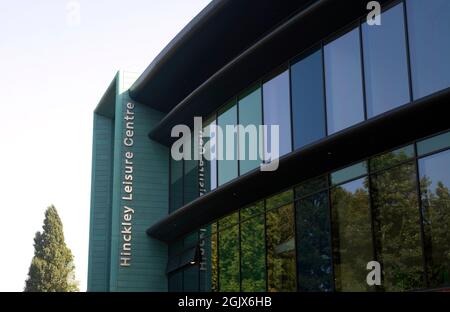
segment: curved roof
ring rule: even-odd
[[[133,99],[163,112],[168,112],[217,71],[269,31],[307,5],[318,0],[285,0],[281,1],[265,0],[213,0],[166,46],[131,87],[130,94]]]

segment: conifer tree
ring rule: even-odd
[[[63,225],[55,207],[52,205],[46,209],[43,228],[42,232],[37,232],[34,239],[34,244],[35,252],[29,270],[24,292],[67,292],[78,291],[78,286],[75,280],[75,268],[73,262],[73,256],[70,249],[66,245],[63,230]]]

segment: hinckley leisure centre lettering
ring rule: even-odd
[[[123,143],[124,147],[123,152],[123,158],[124,162],[123,171],[124,169],[122,185],[123,189],[122,196],[122,212],[121,217],[122,217],[120,229],[121,229],[122,243],[122,247],[120,253],[120,267],[128,267],[131,265],[132,251],[132,222],[135,210],[132,208],[133,196],[133,161],[134,153],[130,150],[134,144],[134,103],[127,102],[124,117],[125,122]]]

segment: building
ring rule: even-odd
[[[450,286],[450,139],[448,109],[450,98],[450,0],[427,0],[382,1],[381,25],[369,25],[367,1],[334,0],[238,1],[217,0],[212,2],[178,34],[141,75],[119,72],[94,111],[94,129],[88,291],[397,291],[443,289]],[[215,125],[280,125],[279,165],[276,171],[260,171],[261,159],[209,160],[176,160],[171,157],[172,127],[182,124],[193,127],[195,115],[203,118],[204,142],[216,146],[215,156],[226,150],[218,139]],[[368,285],[367,276],[376,265],[367,264],[374,260],[381,264],[381,285]],[[249,154],[239,135],[226,133],[235,137],[235,145]]]

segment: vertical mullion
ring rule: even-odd
[[[238,230],[238,236],[239,260],[239,291],[243,292],[242,291],[242,259],[241,240],[241,212],[239,208],[238,213],[238,226],[237,224]]]
[[[403,6],[404,24],[405,38],[406,52],[407,66],[408,72],[409,92],[410,102],[414,101],[413,100],[413,93],[412,76],[411,63],[410,50],[409,35],[409,31],[407,14],[406,1],[404,0],[400,2]]]
[[[328,203],[329,225],[330,250],[331,266],[331,284],[332,292],[336,292],[335,281],[334,258],[334,252],[333,229],[333,225],[332,220],[333,222],[332,205],[331,196],[330,179],[328,174],[326,175],[327,185],[327,190],[326,188]]]
[[[361,72],[362,86],[363,100],[364,120],[364,121],[368,119],[367,112],[367,106],[366,89],[366,85],[364,59],[363,39],[361,22],[362,21],[358,20],[359,37],[360,45],[360,54]]]
[[[333,238],[334,229],[333,220],[333,209],[331,193],[331,179],[329,174],[327,174],[327,183],[328,189],[327,187],[328,197],[328,209],[330,216],[330,243],[331,251],[330,249],[331,255],[331,268],[332,280],[331,287],[333,288],[333,292],[336,292],[336,279],[334,267],[335,260],[334,249],[335,242]]]
[[[288,62],[287,67],[288,67],[289,83],[289,88],[288,86],[289,94],[289,99],[290,119],[290,125],[291,143],[291,152],[295,150],[294,143],[294,124],[293,109],[292,90],[292,77],[291,62]]]
[[[268,288],[269,283],[268,281],[269,277],[268,270],[268,257],[267,238],[267,214],[266,203],[266,199],[263,200],[264,210],[264,230],[265,250],[265,277],[266,291],[269,291],[269,286]]]
[[[235,130],[236,136],[235,140],[236,148],[235,154],[237,165],[237,176],[238,178],[241,174],[240,169],[240,147],[239,132],[239,128],[237,127],[240,123],[239,104],[239,98],[237,95],[235,99],[236,103],[236,125],[236,132]],[[244,144],[245,142],[245,137],[244,139]]]
[[[264,119],[264,100],[263,83],[261,79],[260,83],[260,87],[261,105],[261,116],[262,120],[261,124],[264,126],[263,129],[267,127],[267,126]],[[260,147],[262,150],[262,164],[265,164],[266,159],[265,158],[265,152],[266,140],[265,133],[264,129],[263,132],[261,135],[263,136],[262,143],[262,147]]]
[[[298,293],[299,289],[299,279],[298,260],[298,254],[297,230],[297,205],[300,201],[301,200],[296,201],[295,198],[295,187],[294,190],[294,195],[293,207],[294,227],[294,243],[295,253],[294,251],[295,259],[295,264],[296,284],[296,290]]]
[[[373,186],[372,183],[372,179],[373,175],[371,173],[370,162],[370,158],[367,163],[368,165],[368,173],[367,177],[368,181],[368,188],[369,204],[368,202],[369,208],[369,214],[371,226],[372,242],[372,247],[373,257],[374,261],[378,261],[377,248],[378,248],[377,231],[375,224],[375,207],[373,198],[372,193]],[[380,289],[377,287],[375,287],[375,291],[377,291]],[[380,286],[383,287],[384,289],[384,286]]]
[[[168,165],[169,168],[168,173],[169,173],[168,197],[168,213],[169,215],[172,211],[171,206],[172,208],[172,201],[171,197],[172,193],[172,186],[171,188],[172,182],[172,167],[171,154],[169,150]]]
[[[424,220],[422,206],[422,202],[420,182],[419,166],[418,162],[417,151],[417,144],[414,144],[414,148],[415,158],[414,163],[416,174],[416,185],[417,195],[419,214],[420,223],[421,245],[422,250],[423,272],[423,280],[425,283],[426,287],[429,287],[428,268],[427,264],[427,260],[425,244],[425,238]]]
[[[325,133],[324,137],[328,136],[328,127],[327,108],[326,89],[326,79],[325,74],[326,76],[325,69],[325,46],[323,41],[322,40],[320,48],[321,52],[322,68],[322,75],[323,91],[323,95],[324,115],[324,119]]]

